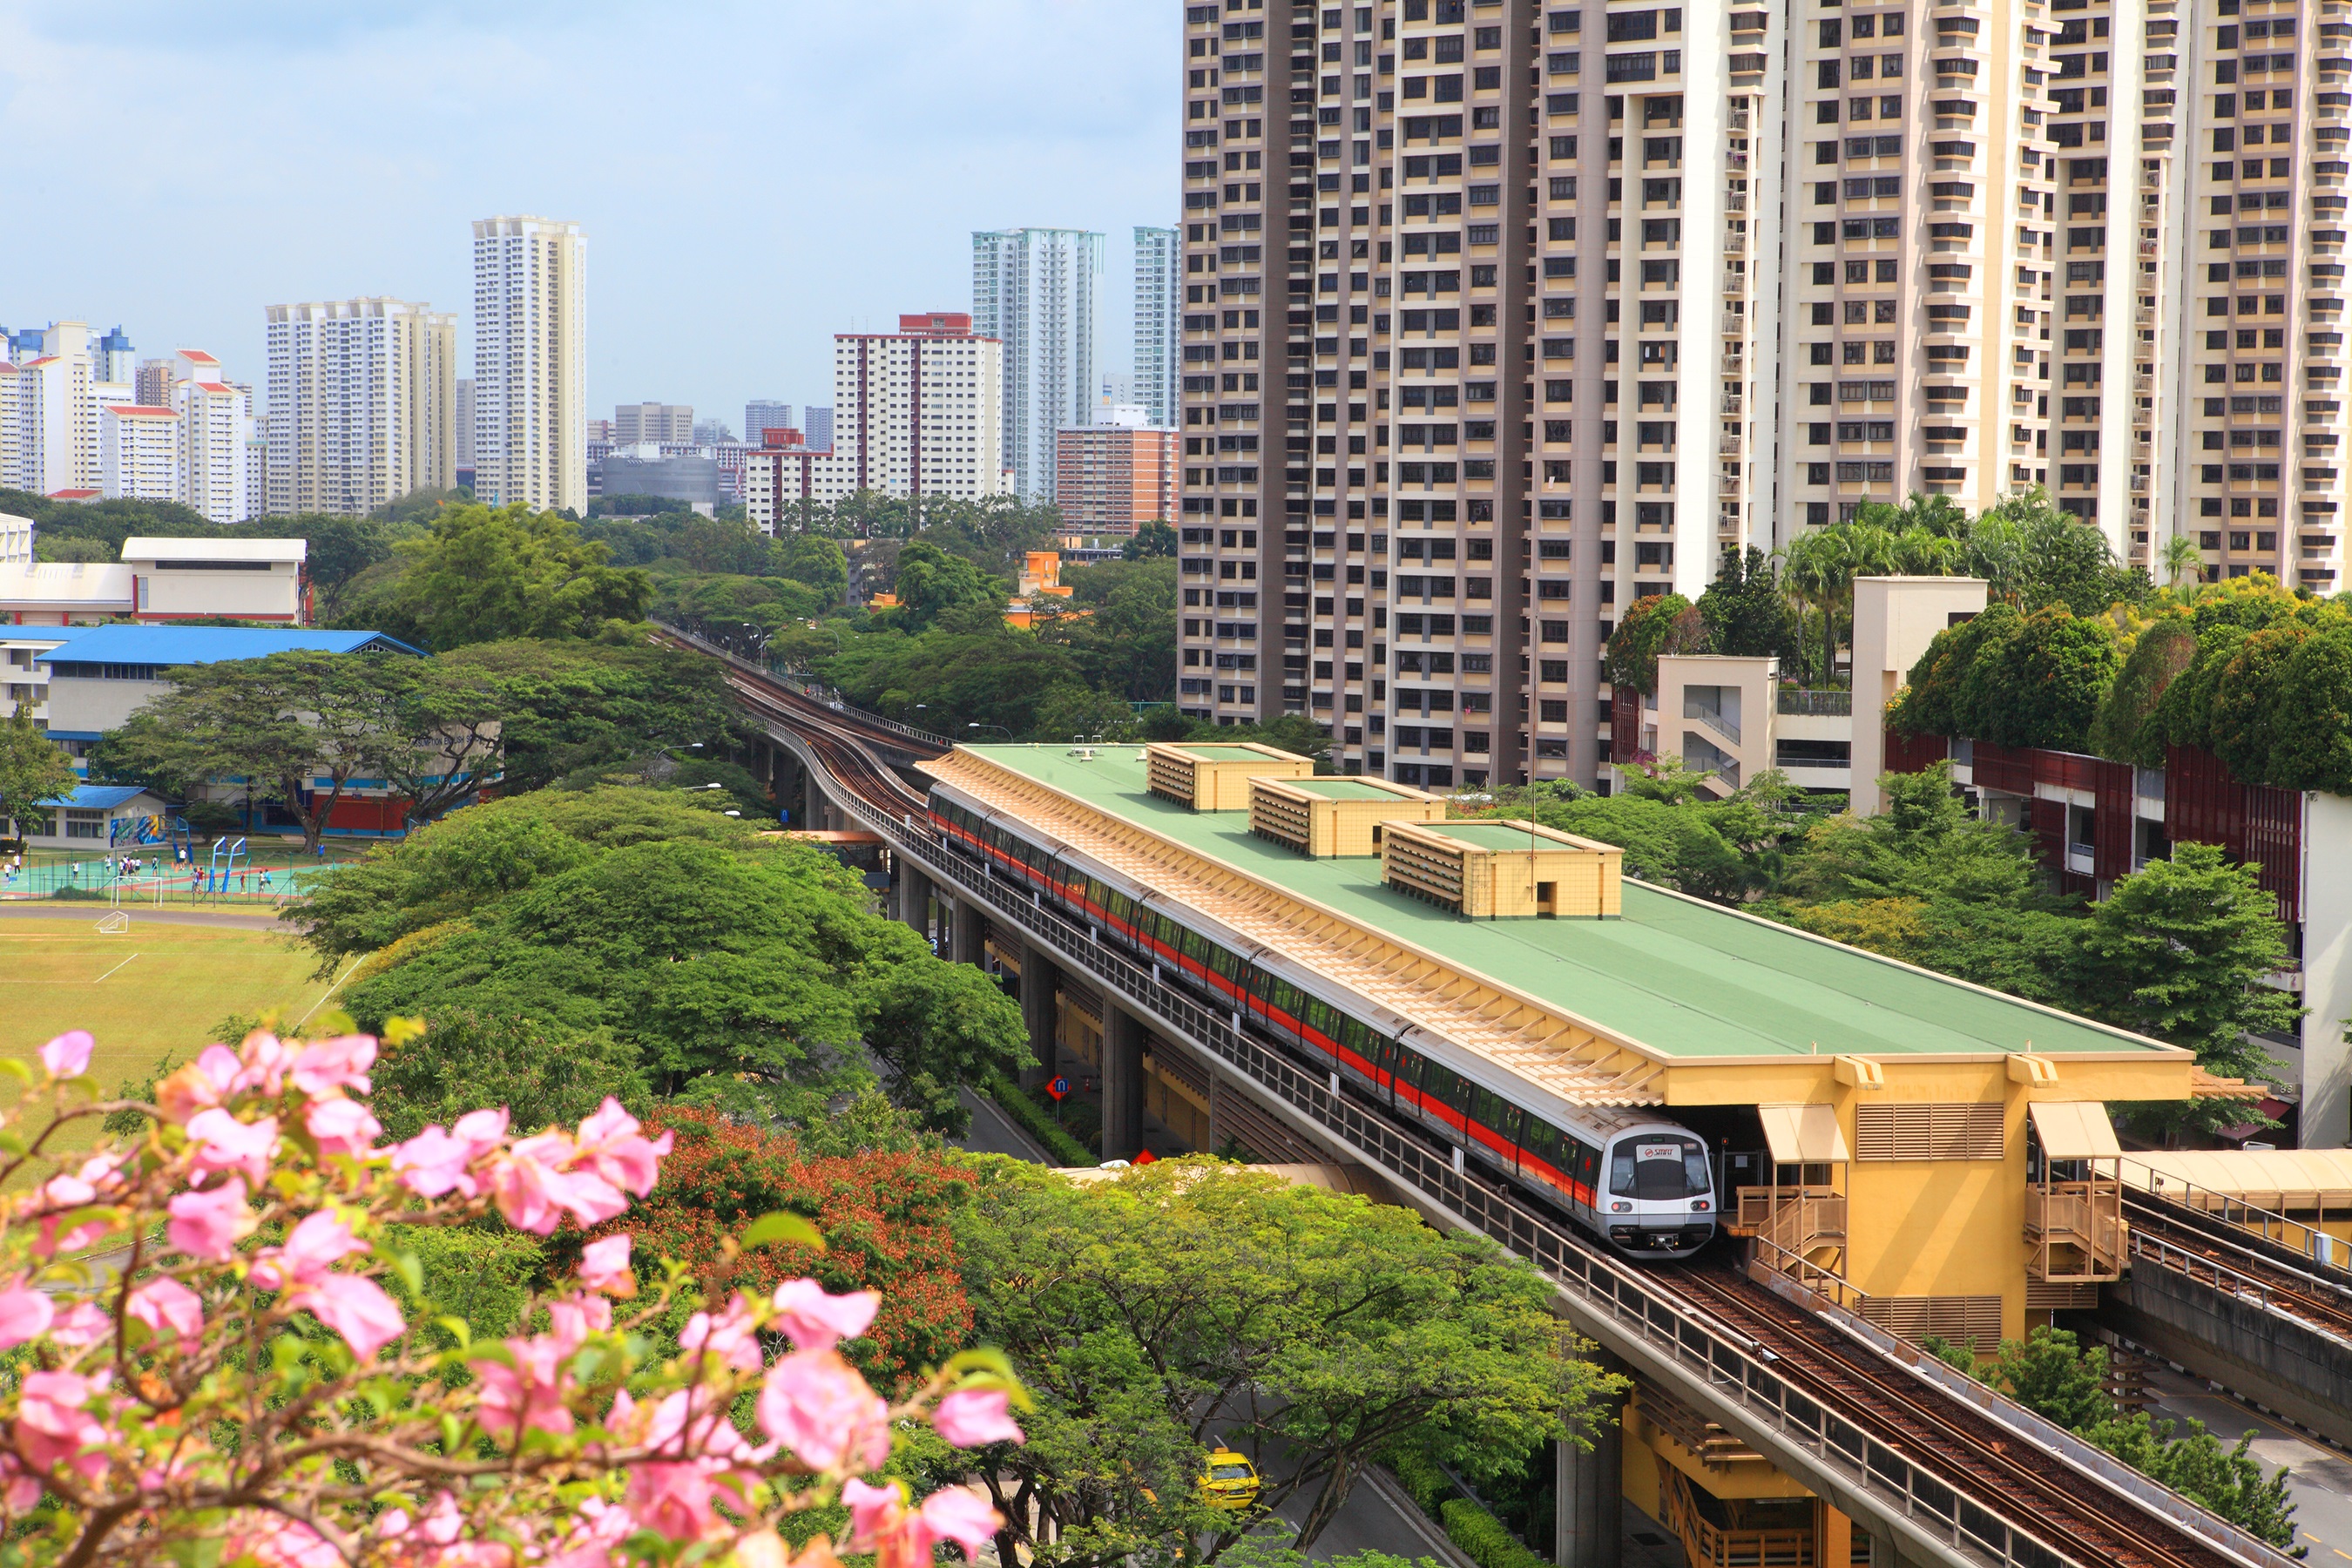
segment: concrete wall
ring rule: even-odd
[[[1773,764],[1773,737],[1780,670],[1777,658],[1715,656],[1661,656],[1658,665],[1656,752],[1682,755],[1686,766],[1707,766],[1703,750],[1694,758],[1694,741],[1730,756],[1738,770],[1717,779],[1718,793],[1727,794]],[[1722,724],[1692,714],[1686,700],[1693,687],[1718,689],[1721,699],[1703,698],[1698,707],[1717,706],[1724,715]]]
[[[2302,1024],[2301,1131],[2303,1146],[2336,1148],[2352,1143],[2352,1058],[2345,1038],[2347,1017],[2352,1017],[2352,798],[2315,792],[2306,795],[2302,885],[2304,902],[2303,1003],[2310,1010]]]
[[[1874,783],[1885,765],[1882,714],[1935,636],[1951,625],[1953,617],[1980,613],[1987,603],[1988,584],[1979,579],[1935,577],[1865,577],[1855,580],[1852,641],[1853,713],[1852,752],[1852,809],[1857,816],[1869,816],[1884,809],[1885,801]]]
[[[2328,1436],[2337,1443],[2352,1443],[2352,1345],[2146,1260],[2135,1264],[2128,1281],[2108,1286],[2103,1320],[2117,1331],[2196,1373]],[[2215,1434],[2228,1441],[2236,1434]]]

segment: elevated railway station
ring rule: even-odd
[[[1012,975],[1045,1065],[1100,1081],[1106,1159],[1165,1138],[1281,1161],[1354,1167],[1439,1225],[1481,1230],[1549,1274],[1564,1318],[1636,1386],[1631,1404],[1590,1452],[1560,1449],[1556,1542],[1533,1543],[1563,1565],[1613,1568],[1626,1501],[1671,1530],[1694,1564],[1854,1568],[1929,1563],[2284,1565],[2286,1559],[1916,1348],[1927,1334],[1990,1344],[2162,1269],[2134,1248],[2136,1204],[2189,1213],[2126,1168],[2104,1104],[2245,1092],[2200,1073],[2188,1053],[1626,879],[1609,847],[1514,825],[1455,823],[1403,786],[1338,791],[1291,759],[1202,748],[963,746],[933,753],[743,668],[733,679],[745,712],[771,737],[775,785],[817,826],[871,831],[887,843],[893,912],[930,933],[946,954]]]

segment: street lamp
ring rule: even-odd
[[[1009,742],[1012,739],[1010,730],[1001,725],[985,724],[979,722],[969,722],[967,728],[972,730],[987,729],[998,731],[1004,735]]]

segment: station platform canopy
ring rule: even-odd
[[[2074,1098],[2179,1098],[2189,1092],[2190,1055],[2179,1047],[1927,971],[1626,877],[1620,917],[1475,920],[1384,886],[1376,858],[1306,858],[1250,831],[1246,813],[1196,810],[1156,792],[1144,754],[1132,747],[1098,747],[1084,757],[1058,746],[964,746],[923,770],[975,803],[1034,822],[1044,836],[1114,856],[1123,872],[1149,884],[1164,864],[1171,887],[1223,887],[1231,908],[1253,911],[1268,944],[1315,967],[1320,951],[1359,961],[1372,948],[1354,932],[1394,943],[1396,974],[1433,962],[1496,993],[1486,1016],[1501,1020],[1513,1005],[1541,1011],[1663,1069],[1767,1064],[1806,1068],[1777,1093],[1759,1084],[1748,1104],[1816,1098],[1812,1068],[1826,1081],[1833,1059],[1863,1064],[1838,1076],[1871,1087],[1876,1060],[1996,1062],[2022,1055],[2055,1065]],[[1609,1067],[1619,1081],[1642,1085],[1621,1097],[1599,1083],[1573,1096],[1586,1103],[1722,1103],[1740,1096],[1727,1079],[1687,1080],[1689,1097],[1626,1067]],[[1419,984],[1383,988],[1400,1012],[1433,987]],[[2121,1072],[2146,1088],[2087,1087],[2093,1067],[2105,1079]]]

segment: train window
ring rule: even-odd
[[[1399,1041],[1390,1041],[1390,1047],[1398,1054],[1390,1062],[1390,1072],[1397,1075],[1397,1089],[1421,1089],[1421,1070],[1423,1065],[1421,1054]]]
[[[1239,982],[1244,978],[1243,961],[1232,952],[1219,945],[1210,949],[1210,963],[1214,972],[1230,981]]]
[[[1315,1004],[1295,986],[1284,982],[1273,981],[1269,986],[1268,999],[1270,1005],[1286,1015],[1295,1028],[1297,1021],[1310,1015]]]
[[[1312,997],[1305,999],[1304,1021],[1327,1040],[1335,1039],[1338,1034],[1339,1016],[1335,1009],[1320,1000]]]
[[[1667,1201],[1705,1194],[1712,1189],[1705,1147],[1693,1139],[1665,1132],[1632,1134],[1615,1144],[1611,1154],[1610,1191],[1612,1195],[1652,1201]]]
[[[1106,913],[1110,919],[1122,924],[1131,924],[1135,907],[1132,900],[1120,891],[1097,883],[1097,896]]]
[[[1596,1185],[1599,1174],[1600,1150],[1595,1146],[1580,1142],[1578,1145],[1576,1180],[1586,1188],[1588,1198]]]
[[[1474,1089],[1472,1112],[1475,1120],[1507,1144],[1515,1142],[1519,1117],[1518,1108],[1505,1101],[1493,1091],[1483,1087]]]
[[[1423,1068],[1423,1088],[1425,1098],[1431,1098],[1454,1110],[1467,1112],[1470,1087],[1468,1081],[1449,1068],[1434,1061],[1427,1061]]]
[[[1538,1161],[1556,1170],[1559,1167],[1562,1136],[1559,1131],[1538,1118],[1530,1115],[1524,1117],[1519,1137],[1523,1156],[1529,1161]]]
[[[1367,1026],[1353,1018],[1343,1016],[1340,1019],[1340,1040],[1349,1051],[1368,1066],[1375,1063],[1384,1045]]]

